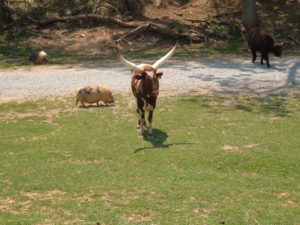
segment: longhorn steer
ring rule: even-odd
[[[127,60],[118,52],[118,56],[122,63],[131,70],[133,71],[131,83],[132,92],[136,99],[137,109],[138,116],[137,129],[139,129],[139,137],[144,138],[144,127],[146,126],[145,117],[145,111],[149,111],[148,119],[149,125],[148,132],[149,138],[153,138],[152,121],[153,116],[153,112],[156,106],[156,100],[159,94],[159,80],[163,74],[162,72],[157,72],[158,68],[172,56],[178,44],[178,43],[164,56],[157,61],[152,65],[147,64],[143,64],[137,65]]]

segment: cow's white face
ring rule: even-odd
[[[143,69],[141,70],[146,73],[148,75],[152,77],[154,76],[155,72],[155,68],[152,67],[152,65],[146,64],[139,64],[138,67]]]

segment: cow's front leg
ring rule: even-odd
[[[144,137],[144,131],[145,115],[145,111],[143,109],[139,109],[139,122],[140,128],[139,133],[139,137],[142,138]]]
[[[140,125],[141,123],[139,114],[139,110],[137,108],[136,111],[138,115],[138,119],[136,127],[136,129],[140,129],[141,126]],[[146,122],[144,119],[144,128],[146,126]]]
[[[149,123],[148,136],[149,138],[153,138],[152,122],[153,114],[153,110],[149,111],[148,119]]]

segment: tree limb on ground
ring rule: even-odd
[[[285,36],[290,39],[296,43],[297,44],[299,44],[299,42],[300,41],[296,40],[296,38],[295,38],[290,35]]]
[[[4,27],[0,29],[0,34],[4,32],[17,24],[15,23],[17,22],[13,22]]]
[[[190,4],[192,3],[190,2],[189,2],[185,4],[179,8],[175,11],[174,12],[174,13],[178,13],[178,12],[186,7]]]
[[[168,37],[174,39],[178,39],[182,38],[194,41],[203,41],[203,35],[196,35],[197,32],[193,32],[191,36],[190,26],[186,25],[186,27],[183,25],[181,33],[180,31],[173,29],[171,29],[166,25],[150,22],[146,23],[136,22],[125,22],[116,18],[112,17],[96,15],[86,14],[87,15],[82,15],[63,17],[56,17],[44,20],[39,21],[30,17],[27,18],[35,24],[41,27],[48,26],[60,22],[70,22],[74,21],[87,20],[91,19],[103,22],[113,23],[125,28],[134,28],[125,34],[120,38],[116,41],[120,41],[125,38],[131,35],[148,30]]]
[[[78,21],[93,20],[102,22],[107,23],[113,23],[125,28],[132,28],[132,30],[126,33],[115,42],[119,42],[132,35],[143,32],[149,31],[155,34],[159,34],[166,37],[178,40],[178,39],[182,39],[190,41],[199,42],[205,41],[208,36],[218,37],[218,33],[209,30],[209,26],[207,25],[213,24],[217,25],[221,22],[213,21],[198,20],[186,19],[191,22],[200,23],[203,25],[202,26],[198,26],[176,23],[178,24],[172,24],[172,28],[168,25],[151,22],[125,22],[119,19],[113,17],[107,16],[103,16],[91,14],[81,14],[81,15],[61,17],[55,17],[43,20],[38,20],[31,17],[27,14],[27,19],[32,23],[37,25],[39,27],[45,27],[60,22],[64,23]],[[232,28],[236,26],[231,25]],[[230,24],[226,25],[230,27]]]
[[[148,28],[150,25],[150,23],[147,23],[143,24],[132,30],[126,33],[121,37],[117,40],[116,39],[116,43],[118,43],[122,41],[124,39],[130,36],[141,32]]]
[[[181,31],[180,32],[169,28],[168,26],[155,23],[151,22],[149,22],[140,25],[134,29],[128,32],[121,37],[115,42],[119,42],[121,41],[125,38],[134,34],[146,31],[146,30],[166,36],[170,38],[178,40],[179,39],[185,39],[193,41],[203,41],[204,39],[204,35],[198,30],[193,29],[188,26],[187,27],[183,27]]]
[[[98,15],[86,14],[87,15],[82,15],[63,17],[55,17],[40,21],[36,20],[32,21],[39,26],[46,26],[51,25],[58,22],[68,22],[84,20],[92,19],[103,22],[109,22],[117,24],[123,27],[130,28],[134,28],[138,25],[135,24],[127,23],[121,20],[117,19],[113,17],[103,16]]]
[[[190,22],[193,23],[205,23],[206,24],[210,22],[207,20],[194,19],[184,18],[185,20]]]

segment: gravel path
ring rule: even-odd
[[[267,69],[266,65],[261,66],[258,62],[253,65],[250,61],[250,56],[235,57],[225,56],[216,56],[191,59],[192,58],[183,59],[173,59],[163,66],[160,71],[165,72],[160,83],[160,89],[162,94],[192,93],[204,93],[221,94],[239,93],[237,94],[250,93],[254,94],[263,93],[273,93],[288,90],[300,90],[300,56],[287,56],[281,59],[270,56],[271,69]],[[131,76],[130,72],[119,64],[107,63],[108,64],[74,66],[54,68],[50,66],[34,67],[12,71],[0,71],[0,100],[8,100],[49,96],[60,96],[74,94],[77,88],[87,85],[105,85],[111,88],[114,93],[130,92],[130,80]],[[137,64],[142,62],[135,61]]]

